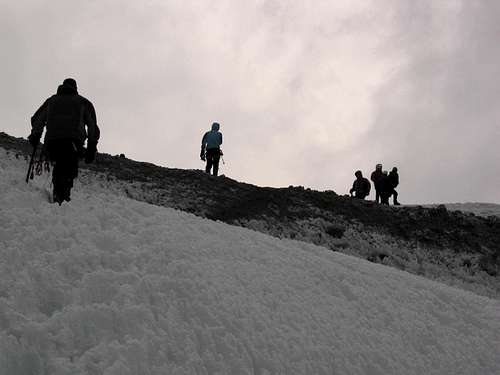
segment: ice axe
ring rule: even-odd
[[[29,181],[29,179],[33,179],[34,177],[34,167],[35,157],[38,145],[33,147],[33,151],[31,156],[29,166],[26,177],[26,183],[30,182]]]
[[[224,155],[222,149],[220,149],[220,158],[223,164],[224,166],[225,164],[225,162],[223,156]]]

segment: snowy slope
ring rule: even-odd
[[[215,179],[201,171],[166,168],[117,156],[99,154],[95,164],[81,164],[85,173],[98,173],[102,187],[133,199],[156,205],[183,210],[199,216],[258,231],[275,237],[299,240],[396,268],[485,296],[500,299],[500,216],[481,217],[458,211],[449,211],[442,205],[429,208],[405,206],[399,209],[340,196],[331,191],[320,192],[298,186],[279,189],[260,187],[221,177]],[[12,137],[0,131],[0,148],[4,148],[21,158],[31,156],[32,146],[24,139]],[[50,181],[43,175],[42,180],[48,185]]]
[[[72,202],[59,207],[45,203],[43,187],[48,181],[41,178],[27,186],[24,182],[25,161],[13,159],[0,149],[0,374],[262,374],[500,374],[500,301],[482,297],[383,266],[333,252],[310,244],[278,239],[248,230],[202,219],[186,213],[131,200],[119,194],[108,181],[83,176],[75,191]]]

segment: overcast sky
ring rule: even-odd
[[[28,136],[30,116],[67,76],[77,79],[80,93],[95,103],[101,132],[100,151],[176,168],[203,168],[199,155],[201,137],[214,120],[220,122],[224,138],[225,164],[220,172],[238,180],[266,186],[302,185],[322,190],[329,189],[346,194],[359,168],[368,176],[377,162],[385,164],[383,169],[400,168],[400,200],[404,203],[423,203],[476,201],[500,203],[500,47],[500,1],[433,1],[395,0],[359,1],[307,0],[142,1],[0,0],[1,62],[1,130],[16,136]]]

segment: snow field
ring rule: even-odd
[[[103,374],[107,375],[212,374],[500,374],[500,301],[481,297],[399,271],[300,242],[281,240],[248,230],[202,219],[186,213],[131,200],[119,194],[121,187],[102,179],[95,180],[86,174],[75,187],[72,202],[61,206],[47,204],[44,188],[47,184],[46,174],[27,185],[24,181],[26,164],[0,149],[0,375],[41,374]]]

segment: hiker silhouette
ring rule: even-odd
[[[396,205],[401,205],[398,201],[398,193],[395,189],[399,184],[399,176],[397,167],[393,167],[393,169],[389,172],[388,176],[391,188],[391,194],[393,197],[393,204]]]
[[[45,127],[44,150],[50,161],[54,163],[52,178],[53,188],[53,201],[60,205],[64,201],[69,201],[74,178],[78,176],[78,163],[80,157],[84,157],[86,164],[94,162],[97,146],[100,135],[100,131],[97,123],[95,110],[93,105],[89,100],[78,94],[76,81],[72,78],[66,78],[58,88],[57,93],[46,100],[31,118],[32,129],[28,139],[35,149],[38,145]],[[87,149],[84,148],[84,143],[87,138]]]
[[[223,140],[222,134],[219,130],[221,125],[215,121],[212,125],[211,130],[205,133],[202,139],[200,156],[201,160],[206,161],[206,167],[205,169],[206,173],[210,173],[213,169],[213,175],[216,176],[218,175],[219,164],[220,158],[223,154],[220,148]]]
[[[381,176],[378,181],[379,190],[380,202],[380,203],[385,205],[389,205],[389,199],[391,196],[393,191],[392,184],[387,171],[383,171]]]
[[[353,185],[351,189],[350,190],[350,194],[356,198],[361,199],[365,199],[369,194],[371,189],[371,185],[369,181],[364,176],[363,178],[362,172],[359,170],[355,172],[356,179],[353,183]]]
[[[377,164],[376,167],[375,171],[372,172],[370,178],[374,185],[376,196],[375,200],[378,204],[380,201],[380,182],[383,176],[382,168],[382,164]]]

